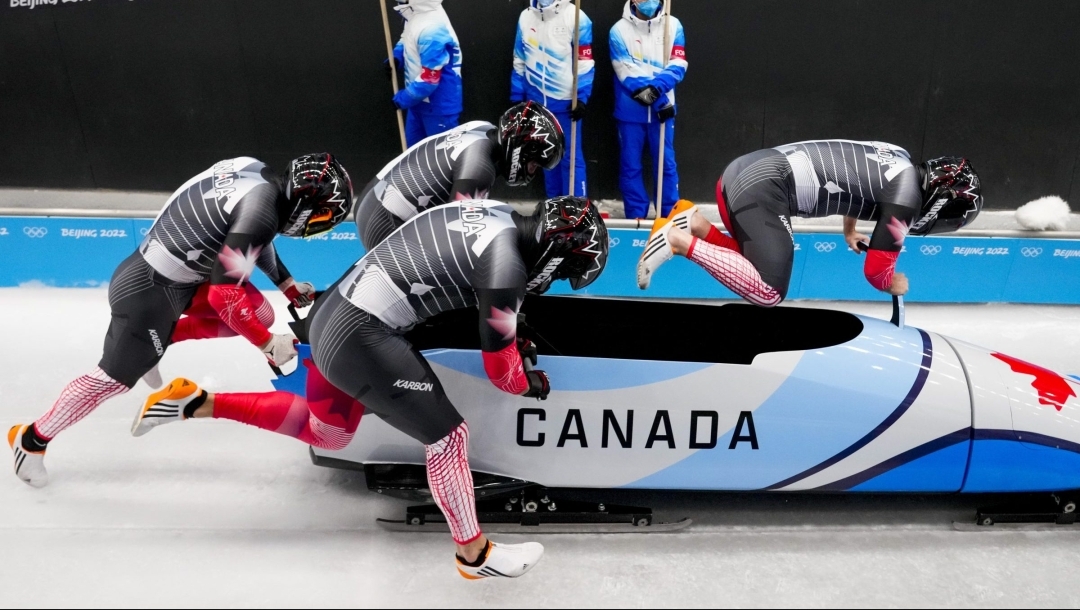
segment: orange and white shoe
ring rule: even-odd
[[[40,488],[46,486],[48,482],[48,476],[44,464],[45,450],[37,451],[28,451],[23,446],[23,437],[29,427],[28,425],[16,425],[9,430],[7,438],[9,446],[12,450],[14,455],[14,465],[15,473],[21,480],[35,488]]]
[[[542,557],[545,549],[540,543],[532,542],[517,544],[500,544],[490,541],[481,556],[483,560],[477,565],[471,565],[465,562],[460,556],[456,557],[458,572],[465,578],[471,580],[477,580],[490,577],[500,577],[515,578],[524,574],[537,564]]]
[[[680,199],[672,208],[667,217],[678,229],[685,231],[690,232],[691,220],[694,214],[698,213],[698,209],[696,205],[690,201],[685,199]]]
[[[185,419],[184,411],[189,404],[196,400],[204,401],[208,393],[199,388],[194,382],[184,378],[176,378],[163,389],[150,395],[137,415],[132,425],[131,434],[137,437],[144,435],[157,426]]]
[[[659,218],[654,221],[653,227],[637,266],[637,282],[640,289],[644,290],[649,287],[652,276],[659,267],[675,255],[667,236],[675,225],[670,218]]]

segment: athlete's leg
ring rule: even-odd
[[[15,440],[28,455],[21,464],[16,463],[16,473],[25,481],[36,486],[44,485],[47,479],[42,461],[47,443],[65,429],[77,423],[108,399],[126,392],[159,361],[168,344],[176,321],[191,299],[194,288],[174,289],[155,283],[153,271],[137,251],[123,262],[113,274],[108,292],[112,313],[112,319],[104,345],[104,354],[97,368],[69,383],[49,410],[30,426],[16,426],[14,435],[9,433],[9,442],[15,452]]]
[[[468,427],[445,393],[439,380],[421,354],[403,337],[366,312],[353,306],[338,294],[331,294],[312,322],[310,331],[314,358],[320,369],[331,383],[364,402],[365,406],[391,425],[425,444],[429,483],[434,498],[446,518],[460,553],[468,560],[476,559],[485,542],[476,518],[473,485],[467,457]]]
[[[618,121],[618,134],[620,146],[620,167],[619,186],[623,195],[625,216],[629,219],[643,219],[648,216],[650,199],[643,182],[643,173],[642,154],[645,143],[646,124]]]
[[[252,393],[221,393],[209,395],[205,404],[193,410],[189,417],[211,417],[236,421],[292,437],[315,447],[331,450],[343,450],[351,441],[364,414],[364,406],[355,399],[329,383],[309,359],[302,363],[307,367],[306,396],[302,397],[288,392]]]

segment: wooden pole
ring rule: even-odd
[[[657,219],[662,215],[662,201],[664,174],[663,172],[666,148],[666,122],[661,122],[660,129],[657,159],[658,159],[657,180],[657,191],[655,200],[656,214]],[[666,70],[671,54],[670,43],[671,33],[670,22],[671,6],[672,0],[664,0],[664,27],[663,50],[664,54],[663,65]]]
[[[382,16],[388,59],[391,71],[391,82],[395,97],[399,90],[397,80],[396,62],[393,53],[393,42],[391,36],[386,0],[380,0]],[[400,139],[403,152],[407,150],[407,145],[404,126],[404,117],[402,109],[398,109],[396,113],[399,130]]]
[[[579,27],[581,10],[580,6],[581,0],[575,0],[575,12],[573,42],[572,77],[571,131],[570,144],[569,195],[575,195],[576,165],[577,121],[573,119],[572,114],[576,110],[578,102],[578,64],[580,48],[580,32]]]

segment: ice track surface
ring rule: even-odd
[[[308,607],[635,606],[645,607],[732,606],[967,606],[1080,606],[1080,586],[1073,569],[1080,546],[1080,531],[956,533],[950,522],[969,517],[974,504],[964,497],[805,496],[717,494],[639,494],[634,498],[668,518],[691,516],[696,524],[684,534],[619,536],[571,535],[543,537],[547,555],[534,571],[515,581],[468,582],[457,575],[448,536],[391,534],[376,528],[375,517],[398,517],[407,503],[368,493],[362,474],[316,468],[298,441],[229,422],[187,422],[168,426],[138,440],[129,437],[130,420],[148,388],[140,384],[133,392],[113,400],[63,435],[49,448],[50,486],[36,491],[16,480],[7,457],[0,473],[0,538],[5,560],[0,573],[0,607],[201,607],[302,606]],[[65,383],[95,366],[110,316],[104,289],[0,288],[3,346],[0,352],[0,427],[31,421],[49,407]],[[908,323],[996,349],[1070,374],[1080,371],[1080,308],[1007,305],[943,306],[911,304]],[[161,366],[164,379],[183,374],[218,392],[271,390],[263,355],[240,339],[189,342],[170,349]],[[798,306],[827,306],[888,318],[888,304],[803,304]],[[275,293],[271,297],[283,320],[285,300]]]

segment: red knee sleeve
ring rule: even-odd
[[[720,231],[714,226],[710,226],[709,232],[705,239],[707,242],[717,246],[739,252],[739,247],[736,240]]]
[[[714,227],[710,231],[709,235],[706,237],[706,241],[715,245],[739,252],[742,251],[737,241],[733,239],[735,232],[730,217],[725,197],[723,191],[723,181],[721,177],[717,182],[716,191],[716,197],[718,209],[726,230],[730,233],[731,237],[726,236]]]
[[[208,301],[216,310],[220,319],[238,334],[243,336],[256,346],[261,347],[270,341],[271,335],[267,328],[261,323],[256,313],[256,309],[244,288],[234,285],[211,285],[208,292]]]
[[[867,255],[864,265],[864,275],[870,284],[879,290],[887,290],[891,285],[899,252],[891,252],[875,249],[869,249]]]
[[[519,395],[524,393],[529,387],[528,381],[523,368],[522,360],[515,343],[512,343],[506,347],[496,352],[483,352],[483,359],[485,371],[493,384],[501,390],[508,393]]]

